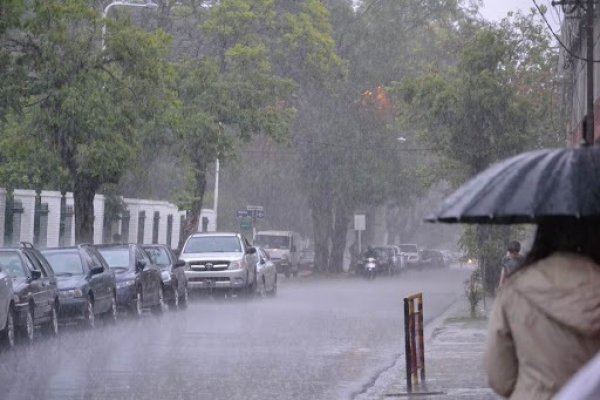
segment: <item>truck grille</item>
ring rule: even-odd
[[[190,262],[190,269],[193,271],[215,271],[226,270],[229,266],[229,261],[203,261],[201,262]]]

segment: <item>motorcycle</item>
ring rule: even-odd
[[[377,260],[374,258],[367,258],[364,265],[364,271],[366,276],[368,280],[371,280],[375,278],[377,271]]]

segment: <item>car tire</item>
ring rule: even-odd
[[[277,286],[278,282],[277,275],[275,275],[275,278],[272,290],[267,293],[267,295],[271,297],[275,297],[277,294]]]
[[[24,343],[28,344],[32,344],[34,339],[34,316],[32,307],[30,305],[27,310],[25,317],[25,322],[23,326],[19,327],[19,337]]]
[[[173,289],[173,298],[169,304],[169,309],[172,311],[176,311],[179,309],[180,305],[179,297],[180,297],[177,283],[175,283],[175,285]]]
[[[95,326],[96,320],[95,322],[94,303],[92,296],[88,296],[86,304],[86,307],[84,315],[84,320],[83,325],[87,328],[92,330]]]
[[[132,305],[131,311],[134,316],[139,318],[143,315],[144,305],[143,299],[143,295],[141,290],[142,289],[138,287],[136,291],[136,295],[134,301]]]
[[[158,295],[159,299],[158,304],[154,305],[151,309],[154,314],[162,314],[165,306],[164,299],[164,290],[161,284],[159,287]]]
[[[111,304],[108,311],[104,314],[105,319],[106,319],[108,323],[114,324],[117,322],[118,318],[118,311],[116,298],[116,294],[112,293],[114,294],[111,297]]]
[[[58,304],[55,304],[52,308],[52,310],[50,319],[47,323],[43,325],[43,331],[45,335],[52,336],[57,336],[58,334],[59,329],[58,320]]]
[[[260,288],[257,293],[258,296],[262,298],[266,297],[267,292],[266,287],[266,281],[264,275],[261,280],[261,283]]]
[[[187,285],[185,285],[183,294],[180,300],[179,301],[179,309],[186,309],[188,305],[189,299],[189,294]]]
[[[13,307],[9,305],[5,327],[5,329],[1,332],[0,339],[4,348],[14,348],[15,344],[15,316]]]

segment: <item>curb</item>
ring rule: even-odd
[[[385,397],[388,387],[397,382],[399,378],[405,370],[404,361],[404,351],[394,355],[394,359],[391,364],[377,371],[374,376],[357,391],[351,393],[350,399],[355,400],[363,400],[380,399]],[[436,330],[442,326],[444,321],[453,313],[463,306],[465,300],[463,295],[457,295],[455,299],[437,316],[424,321],[425,326],[424,333],[426,346],[433,340]]]

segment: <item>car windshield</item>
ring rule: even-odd
[[[64,276],[83,275],[84,273],[82,261],[78,251],[75,250],[71,251],[60,251],[62,252],[51,251],[42,253],[49,262],[54,271],[56,276]]]
[[[183,250],[183,253],[199,253],[222,252],[242,252],[240,241],[236,236],[191,236],[187,242]]]
[[[25,274],[23,269],[21,260],[17,252],[0,252],[0,266],[1,270],[5,272],[13,278],[24,278]]]
[[[167,250],[161,247],[144,247],[144,249],[147,253],[154,264],[162,268],[169,266],[171,263],[171,261],[168,254],[167,255]]]
[[[401,245],[403,244],[399,245],[399,246],[402,252],[418,253],[418,249],[416,245],[405,244]]]
[[[125,269],[129,269],[130,261],[129,252],[129,248],[100,248],[99,251],[106,261],[110,268]]]
[[[290,241],[288,236],[274,235],[257,235],[254,240],[254,244],[261,247],[271,249],[285,249],[289,248],[289,243]]]

